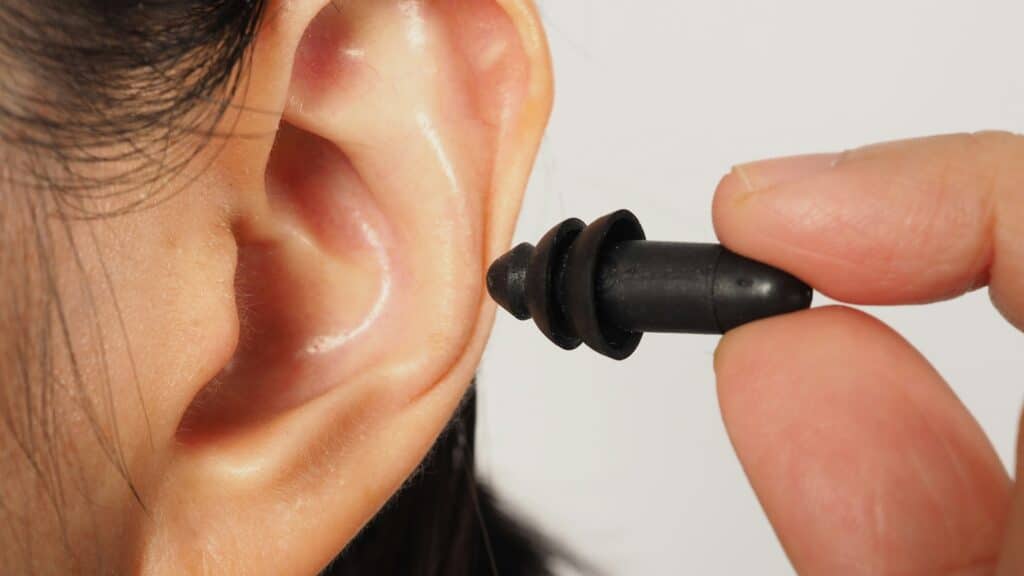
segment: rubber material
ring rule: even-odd
[[[625,325],[605,321],[602,315],[604,311],[599,308],[597,279],[605,270],[604,255],[620,243],[640,241],[646,238],[641,225],[633,214],[624,209],[598,219],[585,229],[570,249],[567,264],[567,307],[568,315],[577,334],[590,348],[613,359],[623,359],[631,355],[639,344],[643,333]]]
[[[570,219],[561,223],[546,234],[538,244],[528,266],[528,277],[526,283],[526,299],[528,308],[538,328],[553,342],[564,349],[570,350],[579,346],[581,342],[577,332],[573,330],[564,308],[566,287],[566,261],[569,254],[569,250],[585,227],[584,223],[577,219]]]
[[[488,290],[494,300],[519,319],[533,318],[539,329],[553,342],[564,349],[574,349],[582,342],[601,354],[619,360],[629,357],[637,348],[644,332],[669,332],[720,334],[751,321],[808,308],[814,294],[808,285],[788,273],[731,252],[720,245],[646,241],[642,227],[632,212],[620,210],[598,219],[588,226],[578,219],[568,219],[549,231],[535,247],[522,243],[493,263],[487,277]]]

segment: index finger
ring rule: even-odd
[[[735,252],[787,269],[834,299],[861,304],[889,304],[925,302],[949,298],[988,284],[994,304],[1015,326],[1024,330],[1024,138],[1003,133],[943,136],[883,144],[839,154],[785,158],[738,166],[719,184],[714,201],[714,224],[721,241]]]

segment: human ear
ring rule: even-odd
[[[547,49],[537,14],[530,0],[291,0],[268,4],[230,127],[237,136],[227,140],[209,170],[238,252],[231,287],[232,313],[210,316],[201,347],[203,372],[191,382],[161,392],[161,409],[175,425],[155,440],[167,450],[146,473],[142,491],[148,510],[139,519],[140,567],[151,573],[314,573],[328,563],[403,483],[443,429],[472,378],[494,316],[482,285],[486,263],[501,254],[511,237],[521,198],[550,109],[551,81]]]

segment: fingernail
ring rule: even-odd
[[[840,154],[826,153],[822,154],[801,155],[763,160],[734,166],[733,171],[741,182],[748,192],[759,190],[806,178],[830,169],[835,166],[840,156]]]

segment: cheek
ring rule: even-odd
[[[14,517],[31,519],[33,534],[53,534],[39,542],[57,542],[64,536],[83,558],[98,553],[78,546],[114,551],[124,549],[122,525],[141,512],[132,493],[132,484],[144,501],[153,496],[151,479],[160,477],[161,456],[195,387],[217,372],[233,350],[238,327],[233,299],[234,243],[229,229],[218,224],[219,215],[209,202],[194,199],[186,190],[163,206],[105,220],[61,222],[51,219],[40,235],[50,241],[44,253],[31,253],[34,230],[3,229],[2,240],[15,240],[0,246],[0,258],[15,252],[9,247],[26,246],[18,273],[0,295],[0,432],[0,497]],[[4,326],[14,310],[18,311],[16,331]],[[0,550],[6,541],[6,526],[0,525]]]
[[[156,427],[161,438],[171,438],[191,397],[220,371],[235,351],[239,335],[239,324],[235,298],[235,274],[237,251],[231,231],[221,223],[219,211],[201,199],[193,200],[184,195],[180,201],[149,217],[134,230],[137,234],[127,251],[119,251],[120,270],[114,282],[119,288],[118,295],[141,380],[140,385],[151,423]]]
[[[87,398],[111,439],[117,434],[128,468],[144,475],[151,469],[151,457],[172,437],[191,396],[223,367],[234,351],[238,336],[234,283],[236,252],[233,237],[205,186],[202,195],[187,189],[162,205],[122,217],[73,225],[75,244],[83,264],[81,272],[69,254],[59,260],[65,280],[61,295],[68,304],[68,325],[72,327],[78,367],[87,383]]]

